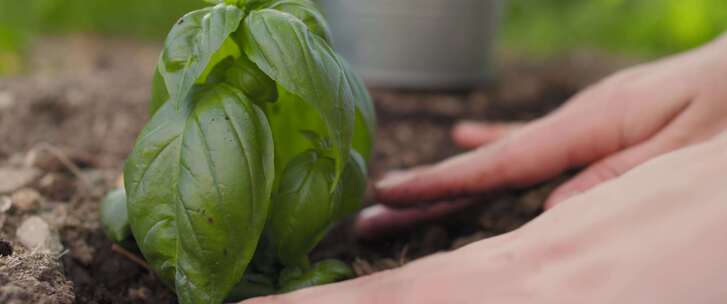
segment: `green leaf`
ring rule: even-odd
[[[242,54],[238,46],[233,39],[229,38],[224,41],[222,46],[211,58],[209,63],[197,81],[197,84],[209,83],[208,77],[218,66],[222,62],[229,58],[237,58]]]
[[[297,267],[287,268],[281,273],[280,280],[280,286],[279,291],[285,293],[309,287],[332,283],[354,277],[355,275],[351,268],[344,263],[336,260],[324,260],[314,265],[311,269],[304,271]]]
[[[185,107],[178,111],[169,103],[164,104],[142,132],[125,167],[125,183],[128,196],[128,209],[132,231],[144,256],[166,281],[174,283],[181,303],[220,303],[234,285],[240,281],[254,253],[268,215],[272,184],[274,177],[272,135],[263,113],[237,89],[221,83],[208,89],[193,90]]]
[[[238,283],[227,296],[226,302],[236,302],[251,298],[274,294],[276,290],[275,287],[274,280],[266,275],[247,272],[244,277],[243,280]]]
[[[375,109],[373,102],[363,81],[353,70],[351,66],[342,58],[338,56],[339,61],[344,68],[345,74],[347,78],[348,85],[352,88],[352,92],[356,108],[356,115],[354,127],[353,142],[353,148],[360,153],[366,161],[370,160],[376,133],[376,127],[377,123]]]
[[[328,23],[320,12],[320,10],[314,2],[309,0],[274,0],[266,7],[291,14],[305,23],[309,30],[324,39],[330,44],[332,35]]]
[[[175,206],[177,166],[179,158],[180,136],[187,114],[175,110],[171,103],[165,103],[155,114],[140,135],[133,150],[128,159],[124,168],[125,186],[127,194],[127,204],[130,227],[139,247],[147,261],[159,274],[166,283],[173,285],[175,275],[177,231],[176,232]]]
[[[341,196],[337,206],[336,219],[340,219],[354,213],[359,210],[364,198],[367,186],[367,168],[366,163],[362,156],[355,151],[352,151],[342,177],[342,181],[339,185],[341,188]]]
[[[327,129],[327,136],[331,139],[334,149],[333,154],[335,162],[335,179],[331,187],[335,187],[342,172],[350,148],[354,122],[355,100],[345,69],[335,53],[324,39],[311,32],[305,24],[293,15],[272,9],[263,9],[251,12],[245,20],[239,43],[243,48],[244,53],[264,72],[284,88],[312,105],[320,112]]]
[[[279,260],[286,266],[308,267],[307,254],[311,251],[324,235],[333,222],[337,211],[334,203],[337,199],[338,191],[332,193],[328,190],[334,178],[334,160],[321,155],[318,151],[310,150],[299,155],[290,162],[282,174],[274,200],[271,222],[272,236]]]
[[[172,102],[178,109],[189,93],[192,87],[204,73],[213,56],[223,45],[228,36],[237,29],[243,16],[243,12],[234,5],[220,4],[191,12],[181,18],[174,26],[168,35],[160,59],[159,71],[163,77]]]
[[[279,181],[282,172],[286,167],[289,161],[298,155],[310,149],[316,149],[318,148],[309,138],[305,133],[315,133],[320,139],[325,138],[320,134],[327,134],[327,128],[320,114],[312,104],[302,101],[299,97],[288,92],[283,88],[278,88],[279,96],[276,103],[270,103],[266,105],[266,113],[271,125],[272,130],[275,143],[275,149],[276,176]]]
[[[256,65],[245,56],[240,56],[225,73],[226,81],[231,85],[243,91],[249,97],[255,101],[266,102],[272,102],[278,99],[278,94],[275,82],[258,68]]]
[[[215,4],[220,4],[225,3],[223,4],[237,5],[244,2],[244,0],[205,0],[203,1],[208,3]]]
[[[196,84],[215,84],[225,81],[225,72],[231,67],[233,62],[241,55],[239,47],[232,39],[228,38],[224,42],[222,47],[211,57],[210,62],[198,79]],[[166,89],[166,85],[164,79],[159,71],[159,66],[156,67],[152,85],[152,97],[150,105],[151,116],[166,102],[170,99],[169,94]]]
[[[164,103],[168,101],[170,97],[165,85],[164,79],[161,74],[159,70],[159,66],[156,66],[152,82],[152,88],[150,105],[149,112],[152,117],[156,112]]]
[[[205,85],[209,86],[219,84],[225,82],[226,75],[226,71],[231,67],[235,60],[233,57],[227,57],[219,62],[210,72],[207,76]]]
[[[105,233],[114,243],[121,243],[128,239],[131,235],[131,232],[128,219],[126,195],[124,188],[119,188],[112,191],[105,197],[101,203],[100,212],[102,225]]]

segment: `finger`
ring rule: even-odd
[[[515,122],[505,123],[488,123],[480,122],[464,121],[457,124],[452,130],[452,137],[454,142],[459,146],[466,149],[473,149],[500,139],[509,134],[522,127],[524,123]]]
[[[461,210],[473,204],[472,201],[461,201],[449,203],[441,203],[429,206],[425,208],[395,209],[380,205],[374,205],[363,210],[359,215],[356,221],[355,230],[358,236],[365,239],[370,239],[390,233],[395,233],[400,232],[416,224],[433,220]]]
[[[417,168],[386,177],[376,185],[378,202],[397,207],[476,194],[498,188],[529,185],[556,176],[568,168],[581,166],[603,158],[615,152],[642,142],[666,125],[684,109],[688,99],[681,99],[683,95],[675,94],[671,99],[647,100],[628,102],[630,94],[622,93],[625,97],[613,95],[618,86],[610,85],[605,88],[589,91],[577,97],[555,113],[528,125],[497,142],[444,161],[436,165]],[[653,115],[645,116],[635,114],[650,110]],[[658,98],[664,98],[660,92]],[[653,106],[658,100],[659,106]],[[622,100],[612,100],[617,97]]]
[[[549,209],[571,197],[589,190],[604,182],[622,175],[633,168],[651,159],[687,146],[705,141],[724,130],[727,121],[716,119],[711,119],[714,123],[706,125],[703,121],[707,115],[711,115],[713,109],[707,109],[699,103],[689,103],[682,113],[670,121],[668,125],[664,127],[662,131],[645,142],[597,162],[555,190],[545,203],[545,208]]]

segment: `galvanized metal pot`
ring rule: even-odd
[[[492,73],[490,59],[500,12],[501,0],[318,0],[332,27],[334,46],[355,68],[369,85],[377,87],[392,87],[422,89],[450,89],[471,87],[485,82]]]

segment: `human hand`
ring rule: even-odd
[[[456,303],[499,303],[504,304],[537,303],[547,304],[580,303],[604,304],[609,303],[727,303],[727,259],[727,186],[727,133],[720,138],[659,157],[632,170],[620,177],[575,197],[556,207],[522,228],[505,235],[481,241],[453,252],[436,255],[413,262],[401,268],[341,283],[299,291],[291,294],[250,300],[244,304],[284,304],[395,303],[399,304]]]
[[[605,181],[621,175],[636,166],[659,155],[696,143],[703,142],[727,127],[727,56],[723,56],[727,48],[727,37],[695,50],[660,61],[635,67],[616,74],[575,96],[560,109],[542,119],[523,125],[462,123],[453,130],[454,141],[465,147],[481,146],[473,151],[460,155],[437,164],[389,174],[377,184],[377,200],[382,204],[363,211],[357,224],[358,232],[364,236],[374,236],[391,228],[446,214],[464,204],[440,204],[425,208],[400,209],[509,187],[522,187],[552,178],[571,168],[586,167],[582,172],[555,190],[547,201],[545,207],[550,208],[569,197],[587,190]]]

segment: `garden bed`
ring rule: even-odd
[[[152,273],[113,247],[101,230],[98,213],[100,198],[117,183],[124,160],[146,119],[151,74],[148,68],[157,59],[158,47],[135,42],[76,37],[48,39],[29,59],[30,74],[0,80],[0,256],[0,276],[0,303],[115,303],[167,303],[175,301],[173,293],[163,287]],[[377,107],[379,123],[376,149],[370,173],[373,180],[388,171],[437,161],[460,152],[449,139],[450,126],[461,119],[472,119],[497,121],[534,119],[553,109],[573,94],[624,63],[593,56],[574,56],[567,59],[535,64],[512,59],[503,60],[499,83],[467,92],[440,92],[371,90]],[[349,221],[341,225],[314,251],[313,258],[336,257],[352,264],[359,275],[399,266],[412,260],[441,251],[454,249],[474,241],[516,229],[539,214],[543,200],[558,180],[531,188],[507,191],[475,198],[476,206],[442,221],[429,223],[376,241],[359,241],[352,234]],[[23,245],[39,235],[18,233],[29,218],[46,222],[49,235],[43,246],[48,252],[30,251]],[[59,243],[63,249],[54,251],[53,244]]]

